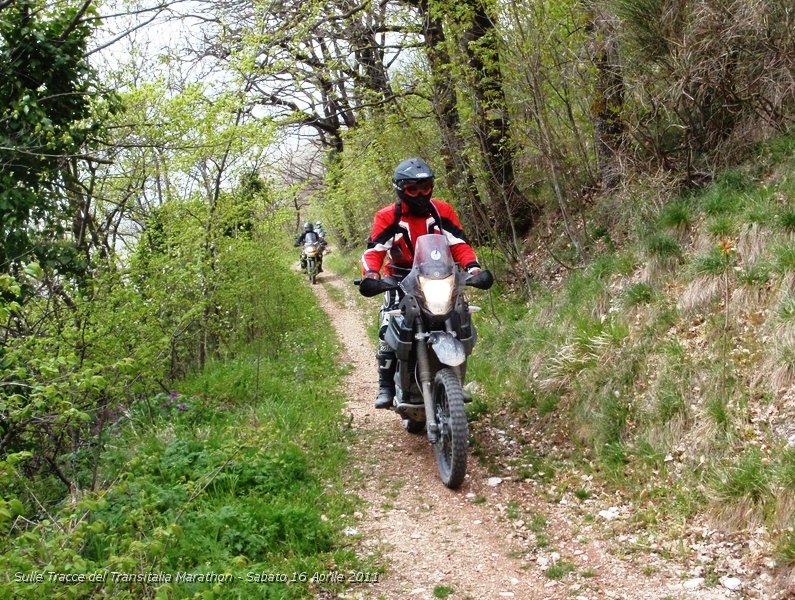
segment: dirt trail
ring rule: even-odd
[[[341,597],[365,599],[430,599],[443,596],[446,589],[452,599],[492,600],[505,598],[528,599],[594,599],[739,598],[743,596],[720,587],[705,588],[674,566],[654,555],[618,557],[614,545],[597,538],[598,523],[589,522],[576,507],[542,501],[530,481],[492,480],[470,451],[467,479],[458,491],[447,490],[439,480],[432,451],[424,435],[412,435],[403,431],[399,418],[392,411],[376,411],[371,406],[377,390],[375,351],[366,335],[364,321],[353,298],[356,288],[332,274],[324,273],[313,289],[332,322],[345,351],[339,360],[354,367],[344,383],[348,399],[347,412],[352,415],[351,425],[358,433],[352,453],[359,476],[354,491],[366,501],[368,507],[357,528],[362,537],[360,553],[374,552],[383,557],[386,570],[378,583],[360,585]],[[374,299],[369,317],[373,319],[379,305]],[[331,295],[325,286],[336,288]]]

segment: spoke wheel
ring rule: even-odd
[[[435,420],[439,430],[439,438],[434,448],[437,465],[441,479],[448,488],[455,489],[459,487],[463,481],[466,473],[468,441],[468,426],[464,406],[462,386],[456,374],[450,368],[444,368],[437,373],[434,382]]]

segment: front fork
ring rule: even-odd
[[[439,430],[436,422],[435,407],[432,389],[432,376],[430,366],[430,362],[428,354],[427,335],[424,331],[422,324],[418,322],[416,335],[417,343],[417,356],[418,374],[425,407],[426,424],[426,428],[428,439],[431,444],[435,444],[438,440]]]

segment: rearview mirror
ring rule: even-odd
[[[476,275],[470,277],[465,281],[466,285],[480,289],[487,290],[491,288],[494,282],[494,278],[489,270],[483,270]]]

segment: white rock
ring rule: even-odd
[[[344,529],[343,530],[343,534],[347,536],[354,536],[359,534],[358,529],[357,529],[353,527],[348,527]]]
[[[503,481],[503,479],[499,477],[491,477],[487,479],[487,484],[491,487],[496,487],[500,485]]]
[[[736,558],[727,558],[725,567],[736,574],[742,574],[745,572],[745,568],[740,560]]]
[[[609,521],[614,520],[620,516],[620,511],[617,507],[613,506],[606,510],[599,511],[598,515],[603,518]]]
[[[697,577],[684,582],[682,587],[686,590],[696,590],[702,587],[705,582],[705,578],[701,577]]]
[[[543,569],[547,567],[549,565],[550,561],[548,557],[543,555],[541,555],[536,558],[536,562],[539,567]]]
[[[510,581],[511,584],[514,585],[514,586],[519,584],[520,582],[520,580],[516,578],[511,578]]]
[[[734,577],[724,576],[719,579],[722,586],[726,588],[731,591],[738,591],[742,586],[742,581]]]

